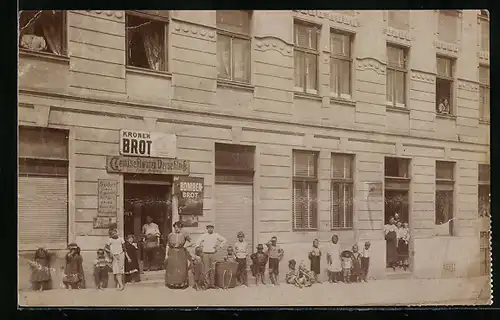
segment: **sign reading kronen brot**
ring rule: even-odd
[[[189,160],[156,158],[143,158],[119,156],[107,156],[107,165],[106,167],[108,172],[119,173],[148,174],[177,175],[189,175],[190,165]]]
[[[176,146],[177,138],[175,134],[167,134],[155,132],[146,132],[130,130],[120,130],[120,154],[126,156],[154,157],[169,158],[176,158]]]

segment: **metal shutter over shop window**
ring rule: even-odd
[[[18,223],[19,245],[23,246],[36,248],[36,246],[58,247],[67,245],[68,223],[68,210],[67,181],[67,177],[26,177],[20,176],[18,182]]]
[[[237,233],[242,230],[245,235],[245,239],[249,246],[249,253],[253,252],[253,202],[253,185],[223,184],[216,184],[215,193],[215,231],[228,240],[227,245],[234,246],[237,240]],[[224,252],[226,252],[226,248],[223,248]]]

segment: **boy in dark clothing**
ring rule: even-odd
[[[273,236],[270,241],[267,245],[268,249],[267,253],[269,258],[269,276],[272,284],[277,285],[279,284],[279,261],[283,258],[284,252],[277,244],[277,237]]]
[[[262,284],[266,284],[265,281],[265,271],[266,265],[268,261],[268,254],[263,251],[264,248],[262,244],[257,245],[257,252],[251,255],[252,265],[252,273],[253,275],[256,279],[256,285],[258,285],[259,279],[261,280]]]
[[[108,283],[109,273],[111,271],[110,266],[110,260],[106,258],[106,255],[104,249],[97,249],[97,258],[94,263],[94,279],[97,289],[103,289],[108,287]]]
[[[195,250],[195,254],[192,259],[191,264],[191,268],[193,273],[194,283],[193,288],[198,291],[200,290],[204,290],[206,288],[205,277],[203,273],[203,260],[202,258],[203,252],[202,248],[198,247]]]

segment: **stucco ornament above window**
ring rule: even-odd
[[[122,11],[114,11],[108,10],[104,11],[100,10],[85,10],[88,12],[93,13],[98,15],[102,15],[110,17],[114,16],[115,17],[119,19],[122,19],[124,15]]]

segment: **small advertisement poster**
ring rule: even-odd
[[[175,188],[178,198],[178,209],[179,215],[194,216],[199,216],[203,215],[203,201],[204,179],[195,177],[177,177],[175,181]]]
[[[116,217],[94,217],[93,221],[93,225],[94,229],[108,229],[110,226],[115,225],[116,225],[117,221]]]

